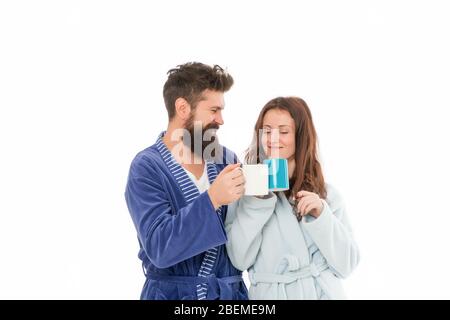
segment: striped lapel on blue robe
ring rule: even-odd
[[[198,189],[182,167],[174,158],[162,140],[165,132],[162,132],[159,136],[156,145],[158,150],[172,175],[173,175],[181,189],[187,204],[191,203],[196,198],[200,195]],[[217,258],[218,248],[212,248],[207,250],[204,257],[197,276],[206,277],[211,274],[213,268]],[[213,162],[207,161],[207,173],[210,184],[212,184],[218,175],[217,168]],[[207,296],[207,282],[203,284],[197,285],[197,296],[198,300],[204,300]],[[222,207],[218,207],[217,214],[222,215]]]

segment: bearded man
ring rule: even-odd
[[[138,256],[142,263],[146,279],[141,295],[141,299],[240,300],[248,299],[248,293],[240,272],[230,263],[225,246],[227,239],[224,224],[227,212],[227,205],[237,200],[243,195],[245,181],[236,156],[233,152],[219,144],[217,131],[223,124],[224,94],[233,86],[233,78],[218,65],[210,66],[196,62],[184,64],[170,70],[163,90],[163,94],[169,120],[167,129],[160,134],[155,144],[138,153],[131,163],[125,194],[127,205],[137,233],[140,248]]]

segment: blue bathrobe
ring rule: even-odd
[[[224,224],[227,212],[227,206],[222,206],[216,212],[206,192],[200,193],[185,171],[176,161],[162,140],[163,131],[155,144],[138,153],[131,164],[125,194],[127,205],[137,232],[140,249],[138,256],[142,261],[143,269],[146,279],[141,295],[141,299],[200,300],[233,300],[248,299],[248,294],[240,271],[233,266],[228,257],[225,245],[227,240]],[[221,163],[207,162],[208,181],[212,184],[218,173],[228,164],[237,162],[236,154],[221,146],[223,157]]]

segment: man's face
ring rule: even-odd
[[[222,92],[206,90],[202,94],[202,99],[197,104],[197,106],[194,112],[194,121],[198,121],[202,122],[203,128],[211,124],[216,124],[217,128],[224,123],[222,116],[222,111],[224,107],[224,93]]]
[[[202,94],[202,99],[197,104],[196,108],[191,114],[190,118],[185,122],[185,128],[189,133],[191,138],[190,141],[184,140],[185,144],[190,147],[192,152],[200,156],[205,159],[215,156],[215,149],[219,144],[216,132],[220,126],[224,124],[222,113],[224,106],[224,96],[223,92],[205,90]]]

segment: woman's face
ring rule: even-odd
[[[262,144],[264,151],[269,158],[283,158],[290,159],[294,157],[295,153],[295,124],[293,119],[288,111],[279,109],[271,109],[264,115],[263,122]]]

